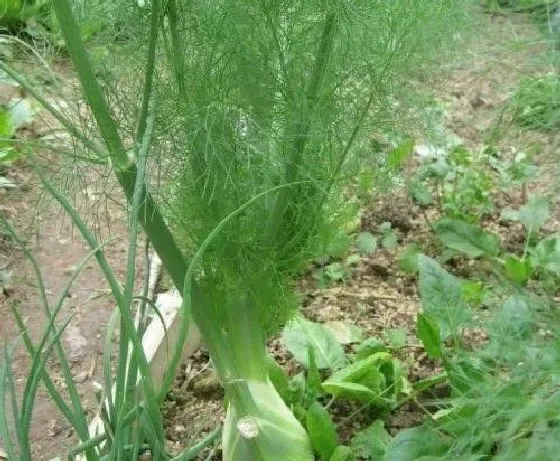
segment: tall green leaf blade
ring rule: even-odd
[[[439,327],[435,321],[426,314],[420,314],[417,319],[417,333],[418,337],[422,342],[427,353],[430,359],[436,359],[441,358],[443,354],[440,331]]]
[[[343,348],[330,330],[323,325],[309,321],[301,317],[297,317],[285,328],[282,334],[282,340],[289,352],[293,355],[295,359],[301,363],[307,368],[310,366],[308,352],[308,346],[313,348],[318,369],[337,369],[343,367],[346,361]]]
[[[499,251],[499,241],[497,237],[472,224],[459,220],[444,218],[434,225],[436,232],[443,242],[447,247],[465,254],[472,258],[485,257],[492,257],[497,255]]]
[[[339,443],[336,428],[327,410],[319,402],[314,402],[307,411],[307,429],[312,447],[316,453],[318,453],[322,461],[329,461],[334,451]]]

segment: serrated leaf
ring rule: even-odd
[[[422,254],[418,256],[419,266],[419,287],[422,309],[424,313],[431,316],[437,323],[440,329],[442,340],[446,339],[452,334],[456,334],[459,328],[467,323],[471,317],[471,311],[464,301],[462,294],[462,290],[461,283],[452,275],[446,271],[434,260]]]
[[[444,218],[435,224],[435,230],[442,241],[447,247],[465,254],[472,258],[476,258],[484,256],[488,257],[492,257],[497,255],[499,251],[499,241],[497,237],[472,224],[459,220]]]
[[[358,250],[362,253],[366,254],[370,254],[375,252],[377,248],[377,240],[375,236],[369,232],[362,232],[358,235],[356,243]]]
[[[311,445],[314,451],[319,454],[320,459],[324,461],[329,461],[334,451],[339,443],[335,425],[326,409],[318,402],[314,402],[307,411],[306,425]]]
[[[422,342],[429,358],[433,360],[441,358],[443,353],[441,339],[440,330],[435,320],[431,319],[427,314],[420,314],[417,318],[417,336]]]
[[[549,206],[549,200],[545,197],[534,197],[526,204],[519,209],[519,221],[524,225],[528,232],[538,232],[548,219],[550,215]]]
[[[336,448],[333,453],[329,461],[355,461],[356,459],[352,451],[349,447],[343,446],[341,445]]]
[[[391,440],[391,437],[385,428],[385,425],[383,421],[377,420],[367,428],[360,431],[353,438],[350,445],[355,454],[368,460],[377,460],[384,455]]]
[[[511,280],[521,285],[525,285],[531,276],[532,268],[531,262],[529,258],[519,258],[514,255],[509,255],[504,262],[504,269],[507,277]]]
[[[344,366],[346,360],[343,348],[331,332],[324,325],[312,322],[307,320],[302,317],[298,317],[286,326],[282,334],[282,339],[283,343],[287,349],[294,357],[298,361],[308,368],[310,364],[308,358],[308,346],[313,347],[318,369],[337,369]]]
[[[363,331],[360,327],[343,322],[339,321],[324,322],[324,326],[331,331],[340,344],[346,345],[360,342],[363,337]]]

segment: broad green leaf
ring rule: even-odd
[[[333,453],[329,461],[356,461],[356,459],[352,451],[349,447],[343,446],[341,445],[336,448]]]
[[[419,288],[423,312],[428,315],[436,321],[440,329],[442,340],[446,339],[453,334],[457,334],[459,328],[467,323],[471,317],[471,311],[463,299],[461,283],[452,275],[446,271],[434,260],[421,254],[418,258],[419,264]]]
[[[421,251],[421,247],[417,243],[413,242],[406,247],[400,254],[398,257],[398,263],[399,267],[402,271],[410,273],[414,273],[418,271],[418,256]]]
[[[396,248],[398,245],[398,238],[396,232],[392,231],[385,233],[382,242],[383,247],[390,250]]]
[[[373,404],[379,397],[379,392],[376,392],[364,385],[350,382],[335,382],[327,381],[322,384],[322,386],[325,392],[341,399],[354,400]]]
[[[282,340],[287,349],[294,357],[298,361],[303,364],[306,368],[309,367],[308,352],[308,345],[313,348],[318,369],[337,369],[344,366],[346,360],[343,348],[329,329],[327,329],[324,325],[312,322],[301,317],[297,317],[286,326],[282,334]]]
[[[388,352],[389,349],[383,342],[376,338],[369,338],[362,342],[359,347],[356,356],[356,360],[362,360],[376,353],[381,352]]]
[[[387,448],[383,461],[416,461],[421,458],[427,456],[441,456],[445,455],[448,449],[447,445],[440,440],[438,432],[423,426],[404,430],[398,433],[396,437],[392,439]]]
[[[442,357],[442,346],[439,326],[437,324],[432,318],[425,314],[420,314],[417,318],[417,335],[423,344],[427,354],[430,359],[438,359]]]
[[[362,232],[358,235],[356,244],[359,251],[364,254],[370,254],[375,252],[377,248],[377,240],[375,236],[369,232]]]
[[[531,256],[532,262],[535,267],[541,268],[560,276],[560,236],[555,235],[540,241],[537,245],[531,252]]]
[[[499,241],[497,237],[472,224],[459,220],[450,219],[444,218],[434,225],[436,232],[443,242],[447,247],[461,252],[472,258],[476,258],[484,256],[491,257],[497,255],[499,250]]]
[[[313,450],[318,453],[321,460],[325,461],[329,461],[334,451],[339,444],[336,428],[327,410],[319,402],[314,402],[307,411],[307,419],[306,424],[307,430]]]
[[[363,331],[360,327],[344,322],[338,321],[324,322],[324,326],[331,331],[340,344],[346,345],[360,342],[363,337]]]
[[[405,161],[414,151],[414,141],[412,138],[408,138],[398,146],[389,152],[387,161],[390,168],[395,170],[401,167]]]
[[[367,460],[375,461],[384,455],[391,440],[391,437],[385,428],[384,422],[380,420],[377,420],[367,428],[360,431],[355,435],[351,442],[351,447],[355,454]]]
[[[550,215],[549,206],[549,200],[545,197],[532,197],[529,202],[520,208],[519,213],[519,221],[524,225],[528,232],[538,232],[548,219]]]
[[[389,329],[384,331],[384,335],[387,341],[392,348],[397,349],[401,349],[405,347],[407,343],[407,330],[400,328],[396,329]]]
[[[511,280],[521,285],[525,285],[531,276],[532,271],[532,267],[531,262],[529,258],[519,258],[514,255],[509,255],[504,262],[504,269],[507,277]]]

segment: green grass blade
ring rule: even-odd
[[[10,362],[4,361],[3,365],[0,368],[0,438],[7,453],[8,459],[16,459],[13,443],[9,431],[10,426],[7,419],[6,404],[6,391],[8,390],[7,381],[7,369],[10,365]],[[7,350],[6,344],[3,349]]]

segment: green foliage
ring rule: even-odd
[[[351,447],[355,454],[364,459],[373,461],[378,459],[385,454],[387,448],[391,438],[385,427],[383,421],[377,420],[368,427],[358,432],[351,441]]]
[[[443,352],[440,331],[439,327],[436,321],[425,314],[420,314],[417,318],[417,337],[421,340],[430,359],[438,359],[442,358]]]
[[[432,318],[437,324],[440,330],[442,339],[446,339],[451,336],[457,337],[460,328],[469,322],[471,318],[471,313],[469,308],[465,303],[462,294],[461,284],[458,279],[451,275],[445,270],[434,260],[423,255],[419,255],[419,288],[421,299],[423,312]]]
[[[167,459],[158,405],[173,379],[192,313],[227,392],[228,407],[223,436],[223,459],[312,459],[307,434],[270,383],[265,345],[267,338],[290,320],[296,303],[291,279],[326,247],[320,240],[347,217],[339,206],[344,175],[362,154],[374,124],[389,124],[398,117],[399,95],[409,95],[410,82],[423,75],[441,58],[439,45],[449,45],[463,17],[461,0],[357,2],[337,1],[262,2],[152,1],[149,8],[139,10],[133,2],[99,2],[107,16],[82,15],[89,3],[53,0],[54,14],[62,37],[83,89],[76,121],[55,109],[37,90],[29,90],[70,134],[84,157],[110,164],[131,205],[129,266],[122,290],[83,222],[58,190],[48,189],[73,217],[106,273],[121,315],[121,331],[127,332],[120,341],[115,400],[106,404],[112,419],[107,431],[109,459],[133,459],[126,450],[130,440],[135,451],[145,436],[156,459]],[[160,395],[155,392],[130,311],[134,282],[137,222],[141,224],[184,299],[180,338]],[[286,335],[297,359],[306,363],[305,390],[317,394],[319,368],[340,368],[346,360],[340,344],[334,345],[330,331],[296,321]],[[405,388],[404,370],[398,361],[384,356],[373,369],[380,382],[362,384],[382,402],[394,406]],[[171,168],[155,201],[148,188],[161,179],[147,165],[148,151],[157,165]],[[409,153],[410,144],[389,153],[390,167],[398,168]],[[143,399],[140,406],[130,380],[140,373]],[[139,424],[124,424],[128,413],[140,418]],[[97,459],[91,444],[84,446],[88,458]],[[82,424],[78,433],[83,444],[89,443]],[[384,235],[385,246],[394,246],[395,238]],[[89,55],[83,41],[91,39],[99,43],[88,43]],[[160,205],[172,226],[166,225]],[[110,384],[105,389],[111,401]]]
[[[361,253],[370,254],[375,252],[377,248],[377,240],[375,236],[369,232],[361,232],[357,238],[356,245],[358,249]]]
[[[522,80],[518,89],[512,98],[511,103],[511,108],[514,118],[521,124],[530,128],[549,130],[554,130],[560,127],[560,79],[556,73],[552,73],[544,76],[533,77]]]
[[[309,366],[308,355],[308,347],[312,348],[315,354],[315,358],[319,369],[337,369],[344,365],[345,361],[345,357],[343,348],[334,335],[331,330],[320,324],[309,321],[301,317],[297,317],[283,330],[282,337],[282,341],[290,353],[301,363],[305,366]]]
[[[486,232],[477,226],[460,220],[442,219],[435,226],[435,230],[442,242],[449,248],[463,253],[472,258],[485,257],[492,257],[497,255],[499,251],[499,239],[495,236]]]
[[[418,256],[421,252],[421,247],[415,242],[410,244],[399,254],[398,259],[398,264],[400,269],[406,272],[411,273],[416,273],[418,270]]]
[[[328,412],[317,402],[313,402],[307,410],[306,428],[308,432],[313,449],[319,456],[322,461],[329,461],[334,451],[337,447],[339,443],[336,428]]]

